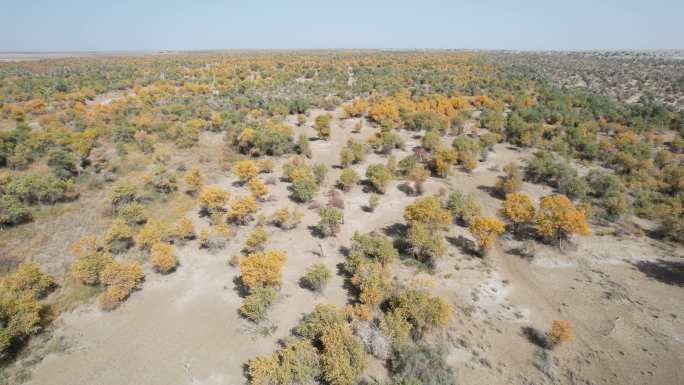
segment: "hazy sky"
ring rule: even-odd
[[[246,0],[238,1],[204,0],[0,0],[0,51],[168,50],[236,48],[496,48],[519,49],[637,49],[684,48],[684,0],[577,0],[573,1],[501,0],[440,1],[436,0],[364,0],[305,1],[275,0],[266,1]]]

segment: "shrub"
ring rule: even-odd
[[[30,262],[22,262],[16,271],[0,278],[0,359],[4,358],[14,344],[39,331],[43,320],[43,307],[38,300],[54,287],[54,280],[49,276],[41,272],[37,264]]]
[[[310,158],[312,154],[310,149],[309,140],[305,134],[300,134],[297,141],[297,153],[306,157]]]
[[[404,209],[404,219],[411,224],[416,223],[421,223],[431,230],[439,230],[446,229],[451,224],[453,220],[450,212],[442,207],[441,203],[437,197],[426,197],[417,199],[411,204]]]
[[[144,205],[140,203],[136,202],[132,202],[119,207],[116,211],[119,218],[123,219],[126,223],[131,224],[139,224],[144,223],[147,219],[147,213]]]
[[[100,274],[100,279],[106,288],[105,292],[100,296],[100,306],[106,310],[112,310],[119,306],[129,295],[132,290],[140,289],[145,276],[143,272],[142,267],[139,263],[135,262],[127,264],[122,264],[114,262],[106,266]]]
[[[257,166],[258,168],[260,173],[272,173],[275,166],[275,162],[271,159],[261,159],[257,162]]]
[[[18,201],[25,205],[46,204],[52,204],[59,202],[72,200],[78,197],[73,180],[62,180],[51,174],[32,173],[14,177],[4,188],[6,195],[14,197]]]
[[[56,148],[49,151],[47,155],[47,163],[54,175],[61,179],[67,179],[72,178],[78,174],[78,169],[75,157],[70,153],[61,148]]]
[[[453,216],[461,220],[468,226],[474,218],[480,215],[482,210],[475,197],[471,194],[465,194],[460,191],[453,191],[448,198],[447,206]]]
[[[250,180],[254,178],[258,175],[258,169],[256,165],[253,161],[249,160],[244,160],[236,163],[233,169],[233,173],[238,176],[239,180],[243,183],[245,183]]]
[[[268,356],[260,356],[249,361],[248,366],[248,371],[251,385],[277,385],[314,384],[321,373],[320,360],[316,349],[309,341],[301,340],[295,340],[285,344],[281,349]]]
[[[316,227],[320,234],[325,237],[330,236],[337,234],[342,223],[344,222],[343,217],[343,213],[339,210],[333,207],[324,207],[319,210],[320,219]]]
[[[295,179],[291,186],[292,196],[296,201],[301,202],[308,202],[312,200],[318,189],[318,186],[313,178],[309,177],[302,177]]]
[[[32,220],[32,215],[28,208],[14,196],[6,195],[0,195],[0,226],[5,225],[12,226],[28,222]]]
[[[422,262],[428,262],[432,263],[437,258],[443,256],[446,252],[446,246],[442,235],[429,229],[424,223],[416,222],[410,225],[407,233],[406,240],[409,246],[409,251],[413,254],[416,259]]]
[[[415,191],[417,195],[422,195],[424,191],[424,184],[428,177],[429,173],[424,167],[420,166],[416,166],[407,172],[407,179],[413,182]]]
[[[115,220],[105,237],[104,242],[108,250],[116,254],[124,252],[133,245],[133,232],[123,219],[119,219]]]
[[[486,217],[476,216],[469,227],[470,231],[477,239],[481,254],[484,255],[493,245],[497,237],[505,231],[505,226],[503,222],[493,217]]]
[[[497,188],[501,194],[506,194],[516,192],[521,189],[522,183],[522,172],[518,166],[514,163],[508,163],[504,168],[505,175],[497,181]]]
[[[431,130],[425,134],[421,140],[421,145],[424,149],[428,151],[432,151],[437,149],[441,147],[442,143],[441,142],[441,135],[437,131]]]
[[[353,334],[349,325],[345,323],[340,323],[331,327],[322,335],[321,340],[323,347],[323,377],[330,385],[352,385],[356,384],[360,376],[367,369],[367,360],[362,343]]]
[[[458,155],[454,149],[440,148],[435,150],[432,158],[430,162],[430,166],[436,175],[442,177],[446,177],[449,173],[450,168],[453,163],[458,159]]]
[[[450,320],[453,308],[444,298],[431,296],[425,290],[411,289],[396,295],[389,299],[388,306],[388,312],[385,318],[389,317],[389,321],[397,325],[402,325],[402,321],[408,323],[409,329],[414,339],[418,339],[431,330],[447,326]],[[391,331],[390,336],[399,336],[403,333],[396,334],[401,329],[393,328],[389,328]]]
[[[166,237],[167,230],[165,224],[158,220],[149,220],[140,230],[136,236],[135,241],[137,245],[140,249],[146,250],[151,248],[153,244],[160,242]]]
[[[125,182],[120,182],[115,185],[110,192],[109,199],[112,205],[116,207],[131,203],[138,199],[137,188],[133,184],[123,181]]]
[[[249,235],[245,242],[245,251],[250,252],[263,251],[268,238],[266,231],[262,226],[257,226]]]
[[[349,103],[343,106],[343,109],[345,117],[359,117],[363,116],[368,108],[368,102],[364,99],[357,98],[353,100]]]
[[[322,263],[317,263],[308,268],[305,274],[302,278],[301,281],[303,285],[313,291],[320,292],[324,289],[326,285],[332,276],[332,274],[328,268]]]
[[[213,213],[223,211],[225,211],[225,206],[230,196],[228,192],[218,187],[208,187],[201,190],[198,200],[201,206],[201,210],[207,213]]]
[[[258,285],[250,289],[249,295],[245,297],[239,309],[240,314],[254,322],[259,322],[265,319],[267,314],[268,309],[273,302],[277,299],[277,292],[273,287],[269,286]]]
[[[261,199],[268,194],[269,190],[267,186],[262,182],[260,178],[256,177],[250,179],[248,186],[250,191],[255,198]]]
[[[313,165],[312,171],[317,184],[320,185],[325,181],[328,172],[328,168],[325,164],[321,163],[317,163]]]
[[[282,269],[288,257],[283,253],[279,251],[270,251],[263,253],[254,253],[245,258],[240,265],[241,278],[243,283],[250,289],[260,284],[267,285],[280,285],[282,277]]]
[[[368,207],[371,212],[373,212],[379,205],[380,198],[377,194],[373,193],[369,196],[369,202]]]
[[[553,348],[563,343],[571,341],[573,336],[573,331],[570,322],[566,320],[555,320],[552,322],[552,326],[550,330],[547,334],[547,338]]]
[[[440,346],[432,346],[425,344],[404,344],[398,346],[392,353],[389,368],[397,384],[448,385],[455,384],[455,375],[453,370],[446,361],[447,354],[447,350]]]
[[[540,235],[558,240],[559,247],[562,247],[562,241],[572,234],[578,234],[584,236],[590,236],[590,230],[586,220],[586,214],[583,210],[577,209],[567,197],[559,194],[542,197],[539,210],[536,216],[536,229]]]
[[[390,171],[384,165],[380,164],[374,164],[369,166],[366,171],[366,176],[371,184],[375,189],[378,193],[384,194],[387,185],[392,179],[392,175]]]
[[[108,264],[115,262],[110,255],[106,253],[101,249],[95,236],[87,236],[82,238],[77,242],[71,245],[71,249],[77,257],[76,261],[70,265],[70,272],[72,276],[82,283],[88,285],[94,285],[100,282],[100,273]]]
[[[377,233],[361,234],[357,232],[351,237],[352,242],[346,264],[347,271],[354,274],[359,266],[365,262],[377,262],[384,266],[391,264],[399,255],[390,238]]]
[[[325,113],[327,114],[320,115],[315,118],[314,128],[317,132],[319,137],[324,140],[328,139],[331,133],[330,123],[332,119],[332,115]]]
[[[175,172],[168,172],[164,167],[158,166],[155,170],[151,180],[149,183],[154,189],[156,191],[160,193],[168,194],[177,190],[177,183],[176,176]]]
[[[355,170],[349,168],[345,168],[341,173],[338,182],[338,184],[343,191],[349,191],[352,187],[358,183],[359,177]]]
[[[211,251],[215,251],[223,248],[224,247],[230,235],[230,231],[224,224],[218,224],[220,225],[213,226],[210,231],[204,229],[200,232],[199,239],[200,247],[205,248]]]
[[[364,345],[366,351],[381,360],[388,360],[391,348],[391,341],[388,336],[386,336],[382,330],[369,322],[358,322],[354,324],[355,333]]]
[[[185,176],[185,182],[187,186],[186,191],[190,193],[194,194],[198,192],[203,189],[205,181],[206,181],[206,177],[199,167],[195,166],[188,171]]]
[[[169,244],[160,242],[153,245],[151,249],[151,255],[150,259],[155,270],[162,274],[167,274],[175,270],[178,264],[178,259],[175,254],[175,250],[173,246]]]
[[[293,330],[293,333],[298,336],[311,340],[315,342],[319,342],[322,335],[329,329],[335,325],[346,322],[345,312],[343,311],[332,304],[317,304],[314,309],[314,311],[304,316],[303,318]]]
[[[351,279],[352,284],[356,286],[359,290],[359,298],[360,302],[367,305],[371,308],[378,306],[385,298],[390,287],[389,274],[386,267],[378,263],[369,262],[371,263],[362,263],[357,266],[354,274]]]
[[[303,213],[296,208],[292,210],[285,207],[276,210],[273,217],[273,223],[282,229],[286,230],[295,228],[300,223],[303,216]]]
[[[191,219],[186,217],[182,217],[179,221],[174,227],[172,231],[174,237],[183,240],[193,240],[196,236],[194,225]]]
[[[243,225],[247,223],[251,220],[253,215],[257,212],[258,208],[258,204],[253,196],[249,196],[236,199],[232,202],[228,215],[229,220],[233,222],[238,224]]]

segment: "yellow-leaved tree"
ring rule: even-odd
[[[529,196],[524,193],[508,193],[505,200],[502,205],[501,213],[512,222],[516,233],[520,226],[531,222],[535,218],[536,210]]]
[[[280,285],[282,278],[282,270],[284,265],[288,258],[283,252],[276,250],[260,253],[255,253],[248,256],[240,263],[240,271],[242,281],[250,290],[258,285],[267,285],[265,286]]]
[[[562,242],[567,239],[570,235],[575,234],[583,236],[589,236],[591,232],[587,222],[585,211],[577,208],[573,205],[569,198],[561,194],[554,194],[542,198],[540,204],[539,210],[536,216],[536,230],[541,235],[558,241],[559,248],[562,248]]]
[[[505,231],[505,226],[503,222],[496,218],[492,217],[483,217],[479,216],[474,218],[469,227],[470,232],[477,238],[479,249],[482,256],[486,255],[487,251],[492,247],[497,237]]]

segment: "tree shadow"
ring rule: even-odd
[[[402,183],[397,186],[397,189],[403,192],[408,196],[414,196],[415,192],[413,188],[414,187],[411,187],[409,183]]]
[[[324,239],[326,237],[325,236],[320,230],[317,226],[313,225],[308,225],[307,228],[312,236],[312,237],[320,239]]]
[[[661,259],[654,261],[639,261],[633,265],[640,271],[649,277],[665,284],[678,286],[680,287],[684,287],[684,262],[668,261]]]
[[[463,236],[454,237],[446,236],[445,238],[452,246],[457,247],[460,251],[466,255],[474,256],[476,257],[480,257],[477,246],[475,242]]]
[[[232,281],[234,286],[233,287],[233,288],[237,293],[239,297],[244,298],[249,294],[249,288],[247,287],[239,276],[235,276]]]
[[[526,337],[529,342],[541,348],[546,349],[550,349],[551,345],[546,335],[541,331],[533,327],[527,326],[526,327],[522,327],[521,332],[524,337]]]
[[[486,193],[491,197],[500,200],[504,198],[499,189],[496,188],[492,186],[479,185],[478,187],[477,185],[477,189]]]

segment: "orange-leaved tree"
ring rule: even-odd
[[[528,195],[524,193],[508,193],[505,200],[502,205],[501,213],[512,222],[515,230],[517,233],[519,226],[530,222],[534,219],[536,212],[534,205]]]

